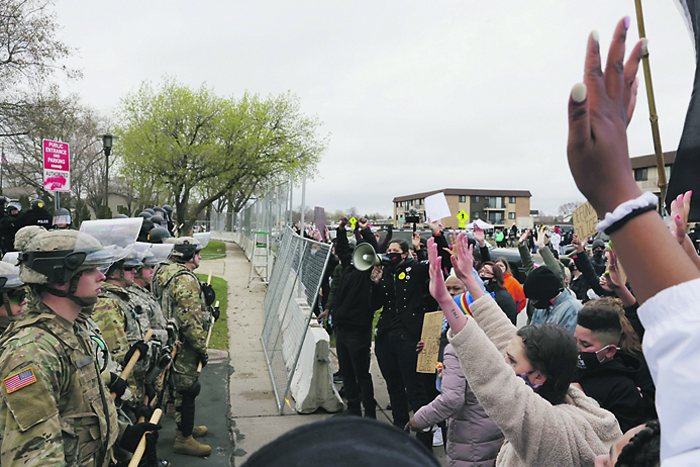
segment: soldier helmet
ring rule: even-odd
[[[40,226],[31,225],[23,227],[17,231],[14,241],[14,245],[15,249],[19,251],[23,251],[27,243],[33,238],[37,235],[41,233],[46,232],[46,229]]]
[[[150,208],[146,208],[145,210],[144,208],[144,212],[148,212],[149,213],[153,216],[157,214],[156,213],[154,209]]]
[[[152,209],[155,211],[156,211],[156,215],[167,216],[167,212],[164,208],[160,207],[156,207]]]
[[[107,266],[119,258],[115,247],[111,246],[104,248],[98,240],[91,235],[81,232],[69,230],[57,230],[37,234],[28,241],[19,257],[20,267],[20,279],[25,283],[37,286],[53,295],[69,298],[84,307],[95,303],[97,298],[84,298],[75,296],[79,279],[84,271]],[[68,292],[58,290],[48,285],[67,282],[71,283]]]
[[[152,215],[151,213],[146,211],[143,211],[136,216],[138,217],[143,217],[144,219],[148,219],[153,216]]]
[[[150,218],[150,219],[154,224],[155,226],[166,227],[167,223],[163,217],[159,215],[155,215]]]
[[[18,304],[20,304],[24,301],[25,291],[23,287],[23,283],[19,278],[20,270],[18,267],[6,262],[0,262],[0,291],[2,298],[2,303],[4,306],[8,317],[13,315],[10,304],[13,300]]]
[[[151,243],[159,244],[160,243],[165,243],[165,240],[172,237],[170,233],[166,228],[162,227],[155,227],[149,232],[148,241]]]
[[[45,205],[43,200],[39,199],[32,201],[30,205],[30,210],[41,209],[39,208],[44,208]]]
[[[169,215],[171,215],[173,211],[173,208],[169,205],[164,205],[163,208]]]
[[[21,212],[22,208],[21,204],[17,202],[11,202],[6,208],[6,212],[9,216],[13,210],[17,211],[17,213]]]
[[[69,226],[71,223],[71,216],[70,211],[64,208],[58,208],[54,213],[53,218],[53,222],[52,222],[54,226]]]
[[[165,241],[165,243],[174,245],[173,250],[171,254],[171,258],[176,261],[185,263],[191,261],[194,257],[196,253],[202,250],[202,247],[198,240],[192,237],[179,237],[177,238],[170,238]]]
[[[124,258],[117,261],[112,264],[107,271],[105,275],[108,277],[114,276],[115,271],[120,270],[129,269],[133,269],[137,268],[142,265],[141,257],[145,254],[144,253],[140,253],[132,249],[132,250],[128,252]]]
[[[113,215],[113,219],[123,219],[130,218],[125,214],[120,213]]]

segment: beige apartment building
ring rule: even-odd
[[[530,221],[530,204],[531,192],[524,190],[494,190],[472,189],[447,188],[421,193],[417,193],[393,198],[394,212],[394,227],[402,227],[406,218],[411,215],[411,209],[415,209],[422,225],[426,222],[425,205],[425,198],[440,192],[444,193],[451,213],[451,217],[440,220],[446,228],[459,228],[460,222],[457,216],[462,212],[468,215],[467,223],[477,219],[481,219],[497,227],[510,227],[513,223],[529,225]]]
[[[630,159],[633,172],[636,183],[642,191],[651,191],[660,197],[660,190],[658,186],[659,180],[655,154],[635,157]],[[666,177],[667,183],[670,178],[671,169],[675,161],[676,151],[663,152]]]

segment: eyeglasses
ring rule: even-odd
[[[128,265],[126,265],[123,267],[124,271],[132,271],[138,268],[138,266]]]
[[[19,287],[21,288],[14,289],[8,292],[7,293],[9,300],[11,304],[20,305],[25,299],[26,295],[26,291],[23,287]],[[0,304],[4,304],[4,294],[0,294]]]

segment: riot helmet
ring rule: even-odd
[[[71,217],[70,213],[67,209],[63,208],[59,208],[54,212],[52,224],[53,224],[54,228],[63,229],[70,228],[71,221]]]
[[[19,307],[24,301],[26,295],[24,285],[19,276],[20,272],[20,268],[5,261],[0,262],[0,293],[2,297],[1,305],[8,316],[14,316],[11,306],[13,304],[17,307],[16,311],[20,311]]]
[[[162,227],[154,227],[149,233],[148,237],[148,241],[155,244],[164,243],[166,239],[168,239],[172,237],[170,233],[166,228]]]
[[[186,263],[192,260],[197,252],[201,251],[203,248],[197,239],[190,237],[179,237],[177,238],[170,238],[165,241],[165,243],[174,245],[171,257],[174,261],[181,263]]]

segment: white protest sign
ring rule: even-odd
[[[452,216],[446,199],[444,193],[440,192],[425,198],[425,208],[426,216],[432,221],[437,221],[444,218]]]

